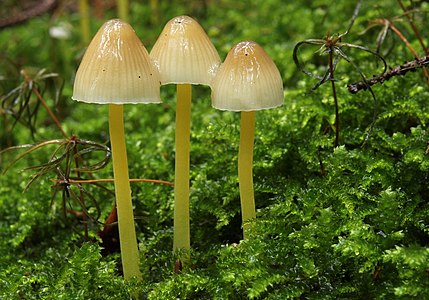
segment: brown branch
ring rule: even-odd
[[[58,128],[65,139],[69,139],[68,135],[65,132],[62,127],[60,122],[56,116],[49,107],[38,89],[33,85],[31,86],[33,86],[32,90],[36,95],[39,100],[46,110],[51,118],[54,122],[57,127]],[[22,70],[21,73],[23,75],[26,82],[29,83],[33,81],[28,75],[26,71]]]
[[[407,9],[403,4],[401,0],[397,0],[397,1],[404,13],[416,37],[418,38],[419,42],[426,55],[428,52],[428,50],[425,45],[420,34],[419,33],[416,26],[415,25],[413,20],[410,15],[408,10]]]
[[[419,56],[418,53],[417,53],[408,41],[404,35],[400,32],[398,28],[393,25],[394,24],[390,22],[389,27],[390,25],[391,30],[403,41],[406,46],[413,54],[416,60],[417,58],[418,60]],[[429,74],[425,67],[423,66],[421,66],[425,75],[426,79],[426,82],[429,86]]]
[[[405,75],[407,72],[414,71],[418,68],[423,68],[424,66],[429,64],[429,56],[425,56],[425,57],[414,60],[394,68],[388,72],[378,76],[372,78],[365,81],[361,81],[354,83],[348,85],[348,89],[350,93],[355,94],[361,90],[367,90],[369,86],[379,83],[383,84],[382,83],[386,81],[395,76]]]
[[[10,16],[5,19],[0,19],[0,28],[2,28],[17,25],[25,22],[32,18],[42,14],[54,8],[56,4],[57,0],[45,0],[40,2],[38,1],[33,1],[34,5],[27,9],[17,14]]]
[[[59,121],[55,115],[49,107],[44,99],[40,93],[39,90],[34,87],[33,86],[33,91],[36,95],[54,122],[57,127],[60,131],[64,138],[68,139],[69,138],[63,129],[60,122]]]

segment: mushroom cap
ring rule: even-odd
[[[202,27],[193,18],[186,16],[179,16],[172,19],[166,24],[164,28],[152,49],[150,55],[159,71],[161,75],[161,80],[162,84],[174,83],[177,84],[184,83],[209,85],[221,61],[217,51]]]
[[[284,100],[283,87],[283,82],[279,71],[273,61],[263,49],[263,48],[253,41],[242,41],[232,48],[229,52],[224,62],[220,67],[211,85],[212,91],[212,106],[217,109],[232,111],[249,111],[266,109],[276,107],[282,105]]]
[[[84,55],[76,74],[73,91],[72,99],[89,103],[112,104],[137,103],[160,103],[160,79],[159,72],[154,66],[147,51],[135,32],[129,24],[118,19],[114,19],[106,22],[99,30],[90,43]]]

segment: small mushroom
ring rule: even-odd
[[[134,220],[125,141],[123,117],[123,103],[160,103],[160,78],[158,70],[153,65],[147,51],[130,25],[118,19],[114,19],[106,22],[99,30],[92,40],[86,51],[76,74],[72,99],[89,103],[109,104],[109,126],[113,165],[121,254],[124,276],[125,280],[132,277],[141,278],[139,267],[139,257]]]
[[[241,112],[240,140],[238,158],[238,171],[243,227],[243,235],[245,239],[249,226],[246,222],[256,217],[252,169],[255,121],[255,111],[277,107],[283,104],[284,95],[282,78],[275,64],[262,47],[252,41],[242,41],[231,49],[212,82],[212,106],[217,109],[229,111],[237,111]]]
[[[193,18],[186,16],[179,16],[170,20],[165,26],[158,39],[152,49],[150,55],[160,72],[162,85],[172,83],[177,84],[176,127],[175,183],[174,222],[174,233],[173,250],[181,249],[190,250],[189,198],[190,146],[190,136],[192,84],[198,84],[209,85],[220,63],[220,58],[215,48],[202,27]]]

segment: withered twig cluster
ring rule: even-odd
[[[413,71],[426,65],[429,64],[429,56],[424,56],[426,57],[416,59],[394,68],[387,72],[381,75],[370,78],[365,81],[361,81],[354,83],[348,85],[348,89],[350,93],[355,94],[362,90],[367,90],[369,86],[379,83],[383,84],[382,83],[388,80],[392,77],[400,75],[404,75],[408,72]]]

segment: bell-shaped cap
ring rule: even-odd
[[[200,84],[209,85],[221,61],[217,51],[202,27],[193,18],[186,16],[179,16],[170,20],[165,26],[158,39],[152,49],[150,55],[159,71],[161,75],[161,80],[162,84],[174,83],[177,84],[185,83],[192,84]]]
[[[155,68],[146,49],[130,25],[118,19],[113,19],[105,23],[99,30],[92,40],[86,51],[76,74],[72,99],[90,103],[108,103],[112,104],[137,103],[160,103],[160,78],[158,70]]]
[[[249,111],[266,109],[276,107],[282,105],[284,100],[282,79],[280,73],[275,64],[263,48],[253,41],[242,41],[230,50],[224,62],[220,67],[211,85],[212,91],[212,106],[217,109],[232,111]]]

